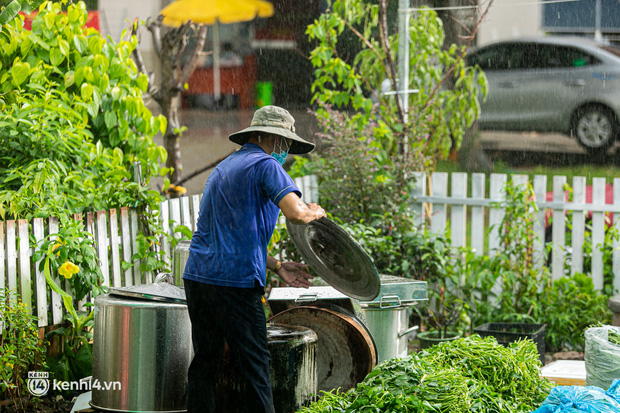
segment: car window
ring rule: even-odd
[[[565,46],[544,44],[532,44],[530,50],[524,63],[524,67],[528,69],[570,68],[582,67],[600,63],[599,59],[577,48]]]
[[[480,50],[474,53],[469,57],[468,62],[471,65],[479,65],[482,70],[513,70],[523,68],[524,57],[527,55],[526,51],[527,45],[520,43],[506,43],[492,46]]]

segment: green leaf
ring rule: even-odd
[[[92,98],[93,94],[93,86],[88,83],[83,83],[81,87],[81,96],[84,101],[87,102]]]
[[[101,95],[100,91],[98,87],[94,86],[93,89],[93,100],[94,102],[97,106],[97,111],[101,103]]]
[[[84,79],[89,82],[94,83],[94,76],[92,67],[88,66],[87,66],[83,68]]]
[[[146,92],[148,87],[148,77],[143,73],[142,73],[136,78],[136,82],[139,88],[144,92]]]
[[[84,79],[84,67],[77,67],[75,71],[74,80],[74,81],[76,85],[81,85]]]
[[[109,79],[107,75],[107,74],[104,73],[99,79],[99,89],[103,91],[105,91],[108,89],[109,83]]]
[[[36,34],[32,32],[28,35],[28,38],[34,43],[35,43],[44,49],[49,51],[51,47]]]
[[[94,118],[97,116],[99,109],[99,105],[94,98],[91,102],[86,105],[87,111],[89,115],[93,118]]]
[[[107,111],[104,116],[105,122],[107,128],[110,129],[114,128],[116,126],[117,118],[115,113],[111,111]]]
[[[76,48],[79,53],[82,54],[87,50],[88,44],[87,39],[82,35],[74,35],[73,37],[73,41]]]
[[[64,84],[66,90],[68,88],[71,86],[75,83],[75,72],[71,71],[67,71],[65,75],[65,80]]]
[[[43,85],[47,79],[46,73],[44,71],[40,70],[35,70],[32,75],[30,79],[30,82],[37,85]]]
[[[15,63],[11,69],[12,82],[14,86],[19,86],[27,79],[30,74],[30,69],[31,71],[30,65],[26,62],[19,62]]]
[[[59,48],[55,47],[52,47],[50,51],[50,63],[55,66],[58,66],[64,59],[64,57]]]
[[[69,7],[67,12],[67,16],[68,16],[70,22],[78,22],[79,19],[81,14],[78,8],[74,7]]]
[[[121,90],[118,86],[114,86],[111,91],[112,98],[115,100],[119,100],[121,96]]]
[[[161,134],[164,135],[167,129],[167,119],[165,116],[161,115],[159,115],[160,124],[159,125]]]
[[[8,23],[16,17],[21,9],[21,0],[14,0],[4,8],[0,13],[0,25],[4,25]]]
[[[70,48],[69,43],[65,40],[59,37],[58,42],[59,49],[62,55],[67,56],[69,52]]]
[[[186,226],[182,225],[178,225],[174,227],[174,233],[180,233],[188,239],[192,240],[193,235],[192,231]]]

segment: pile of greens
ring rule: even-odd
[[[300,413],[399,412],[490,412],[507,413],[530,412],[539,407],[548,395],[554,384],[539,377],[540,362],[535,344],[530,340],[517,341],[504,348],[492,337],[481,338],[476,335],[437,345],[429,349],[402,359],[396,358],[379,365],[356,387],[344,393],[336,391],[322,392],[320,400],[302,409]]]
[[[608,333],[608,341],[613,344],[618,345],[620,346],[620,333],[616,332],[617,331],[610,330]]]

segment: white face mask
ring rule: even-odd
[[[279,153],[276,153],[276,141],[274,141],[274,148],[271,154],[281,165],[284,165],[286,159],[290,148],[286,139],[282,138],[280,138],[279,140],[278,138],[279,143],[278,145]],[[284,139],[286,145],[286,149],[283,149],[281,144]]]

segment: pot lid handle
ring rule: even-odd
[[[156,276],[156,277],[154,281],[155,284],[158,284],[165,283],[173,285],[174,283],[174,279],[171,273],[161,273]]]

